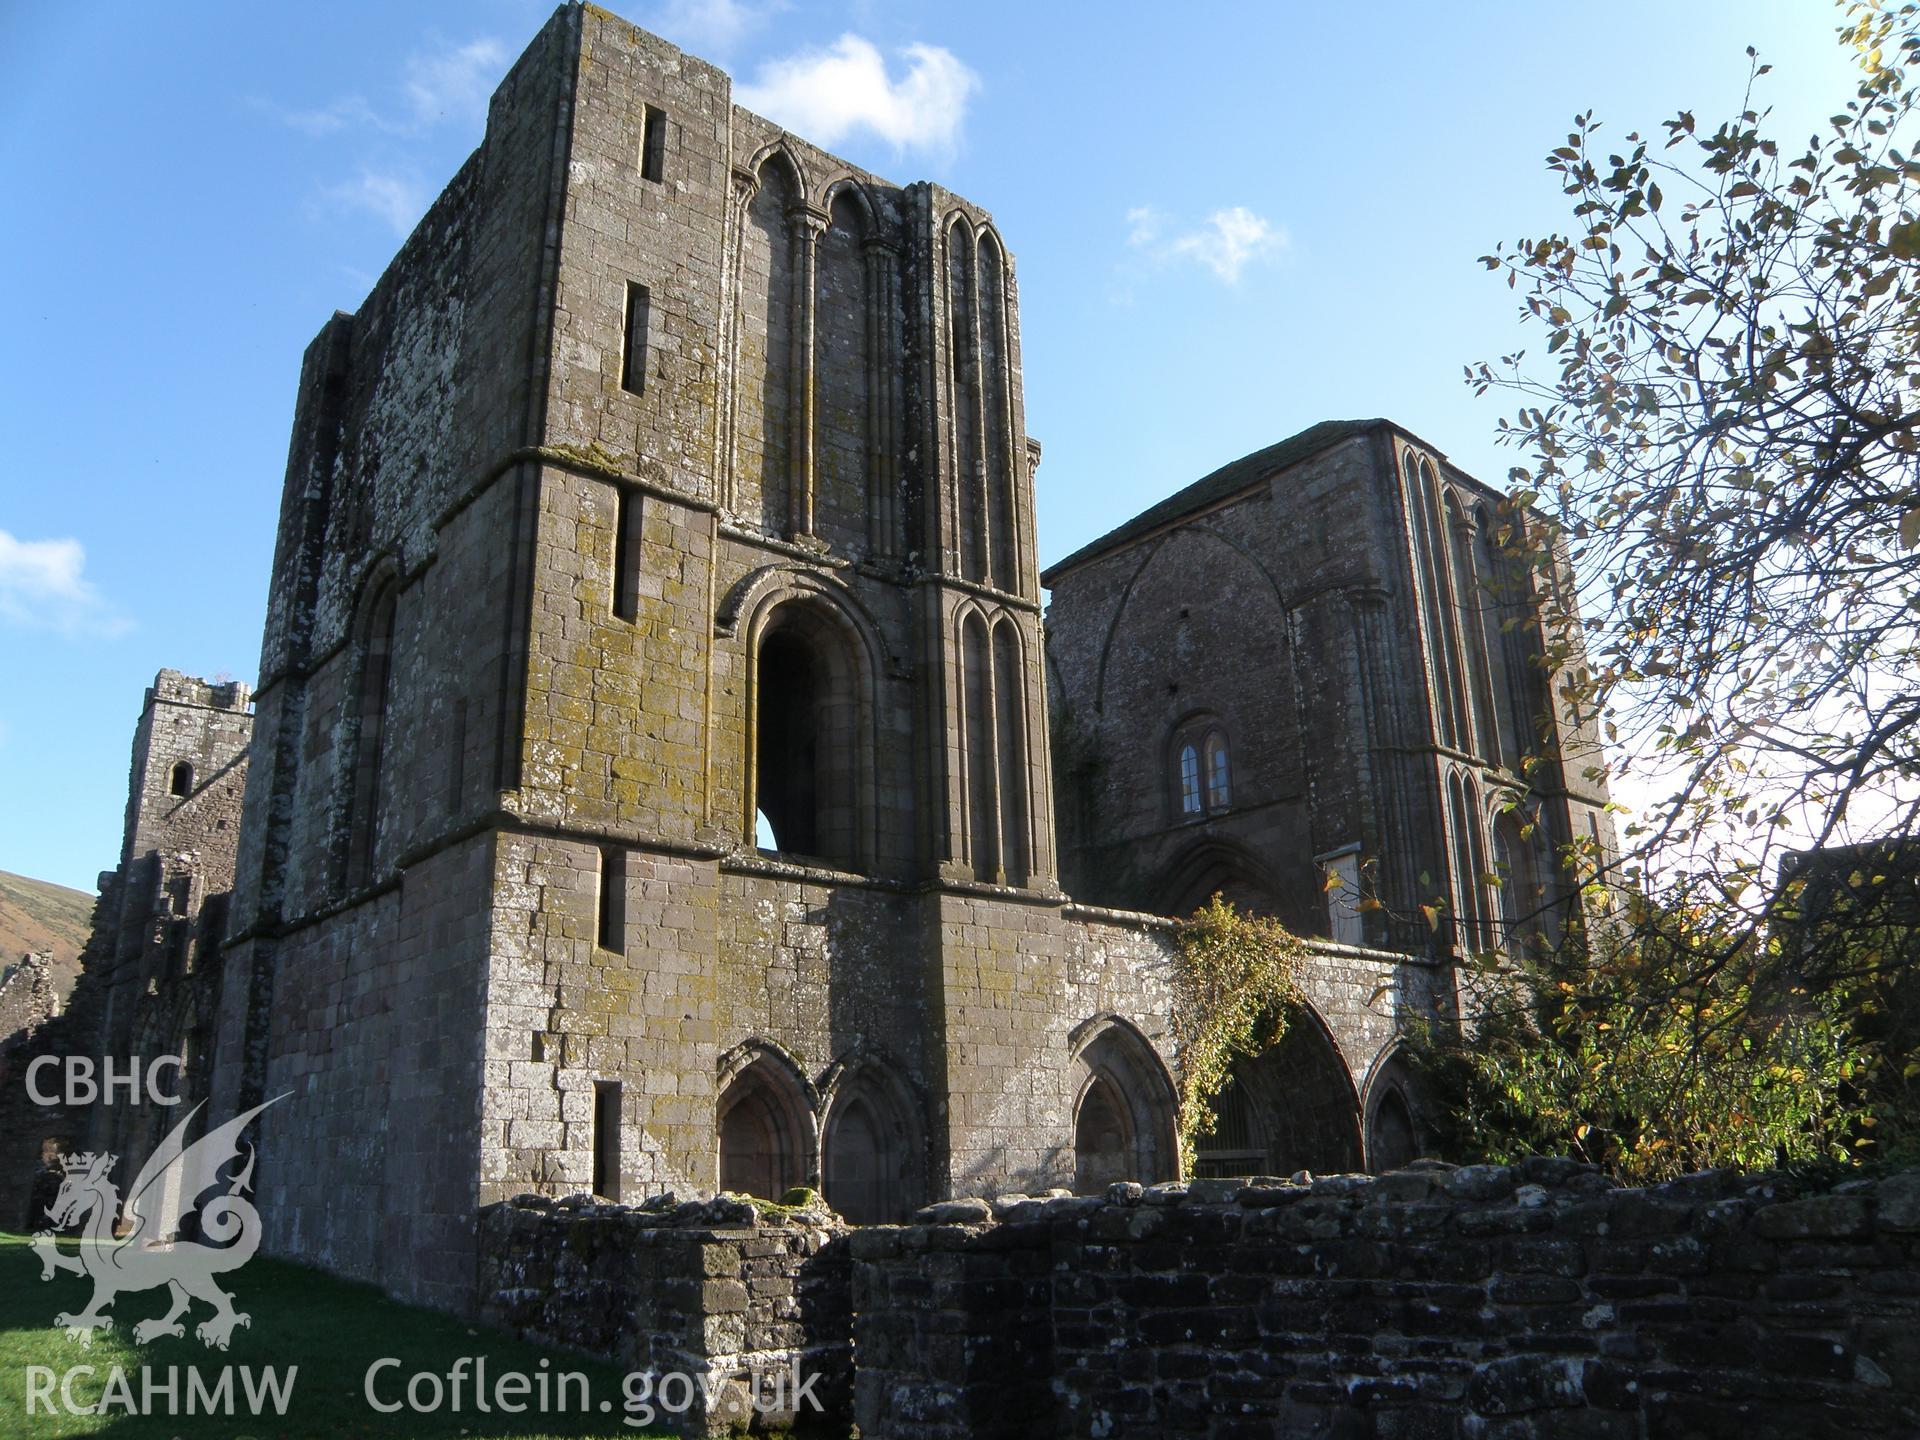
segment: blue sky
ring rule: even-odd
[[[1322,418],[1388,414],[1496,483],[1512,460],[1493,443],[1498,403],[1472,399],[1461,366],[1524,345],[1509,294],[1474,263],[1498,242],[1565,226],[1564,201],[1540,162],[1579,109],[1593,108],[1618,134],[1692,107],[1705,122],[1737,107],[1751,43],[1776,65],[1762,92],[1785,138],[1805,135],[1852,93],[1850,64],[1831,38],[1839,12],[1819,1],[1621,0],[1608,4],[1163,5],[674,0],[611,7],[729,69],[755,106],[891,179],[936,179],[993,210],[1019,264],[1029,429],[1046,445],[1039,492],[1042,560],[1054,559],[1210,468]],[[117,854],[130,740],[143,689],[161,666],[253,679],[299,354],[329,312],[354,309],[420,212],[481,136],[486,94],[553,7],[514,0],[336,4],[320,7],[217,3],[0,6],[0,262],[14,297],[0,331],[0,433],[9,438],[0,520],[0,867],[87,889]]]

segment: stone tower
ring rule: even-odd
[[[1165,926],[1073,906],[1057,888],[1032,495],[1038,451],[1024,433],[1015,268],[989,214],[933,184],[891,185],[733,105],[727,75],[590,5],[554,14],[493,96],[485,138],[354,315],[335,315],[309,348],[301,377],[261,659],[256,734],[221,1010],[216,1103],[231,1109],[284,1094],[263,1117],[259,1186],[269,1245],[443,1304],[467,1298],[475,1207],[526,1190],[619,1195],[722,1186],[768,1196],[809,1183],[855,1220],[893,1217],[931,1197],[1171,1173],[1174,1155]],[[380,1267],[395,1252],[415,1258],[404,1277]]]
[[[162,669],[146,693],[130,751],[129,790],[119,864],[100,875],[91,933],[69,1009],[43,1031],[8,1073],[9,1080],[40,1054],[88,1058],[99,1080],[106,1060],[124,1077],[134,1065],[176,1056],[180,1067],[162,1072],[165,1089],[183,1102],[175,1108],[129,1101],[124,1088],[108,1101],[63,1110],[30,1104],[23,1084],[9,1084],[0,1103],[0,1133],[8,1138],[0,1178],[0,1215],[18,1224],[19,1199],[9,1188],[31,1173],[31,1161],[47,1141],[119,1155],[118,1183],[126,1185],[161,1136],[207,1096],[217,1061],[214,1050],[226,924],[248,772],[253,721],[250,688],[242,682],[204,680]],[[42,1090],[62,1088],[57,1081],[42,1081]]]

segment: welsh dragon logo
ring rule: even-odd
[[[111,1331],[113,1318],[102,1313],[120,1294],[166,1286],[171,1298],[167,1314],[138,1322],[131,1333],[138,1343],[185,1333],[181,1319],[196,1298],[214,1307],[214,1314],[197,1325],[195,1335],[209,1347],[227,1350],[234,1327],[250,1325],[250,1316],[233,1308],[233,1296],[221,1288],[216,1277],[243,1266],[257,1251],[261,1226],[257,1209],[240,1193],[249,1189],[255,1156],[249,1145],[241,1172],[223,1182],[219,1172],[240,1156],[244,1127],[280,1096],[248,1111],[187,1146],[183,1137],[201,1107],[196,1105],[147,1160],[133,1182],[124,1209],[134,1228],[122,1239],[114,1239],[115,1222],[123,1207],[111,1175],[119,1157],[107,1152],[66,1157],[62,1185],[47,1214],[54,1226],[64,1229],[86,1220],[82,1242],[75,1256],[58,1251],[53,1230],[37,1232],[31,1246],[43,1262],[42,1281],[61,1271],[90,1276],[95,1286],[90,1304],[80,1314],[62,1313],[55,1320],[71,1338],[90,1345],[95,1332]],[[198,1206],[198,1229],[210,1244],[162,1233],[174,1212],[187,1213],[204,1192],[225,1182],[226,1189]]]

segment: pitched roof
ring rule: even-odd
[[[1239,493],[1276,472],[1306,460],[1343,441],[1393,423],[1382,418],[1356,420],[1322,421],[1284,440],[1233,461],[1180,490],[1042,571],[1042,582],[1051,585],[1054,576],[1184,516]]]

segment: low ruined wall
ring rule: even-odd
[[[483,1319],[523,1337],[611,1358],[630,1371],[688,1375],[710,1387],[715,1405],[696,1404],[683,1427],[695,1434],[726,1433],[752,1414],[757,1397],[763,1423],[786,1418],[768,1402],[790,1394],[774,1377],[818,1376],[809,1392],[823,1408],[798,1416],[844,1436],[851,1392],[850,1259],[843,1226],[826,1212],[782,1211],[770,1222],[752,1204],[736,1199],[678,1202],[666,1195],[639,1207],[525,1196],[481,1210],[479,1290]]]
[[[1310,1183],[1199,1181],[1189,1186],[1115,1186],[1108,1196],[932,1206],[923,1223],[854,1234],[858,1419],[863,1440],[990,1440],[994,1437],[1308,1436],[1517,1440],[1521,1437],[1914,1437],[1920,1428],[1920,1172],[1805,1194],[1788,1178],[1709,1174],[1647,1190],[1622,1190],[1572,1162],[1534,1159],[1512,1169],[1421,1164],[1383,1177],[1333,1176]]]

